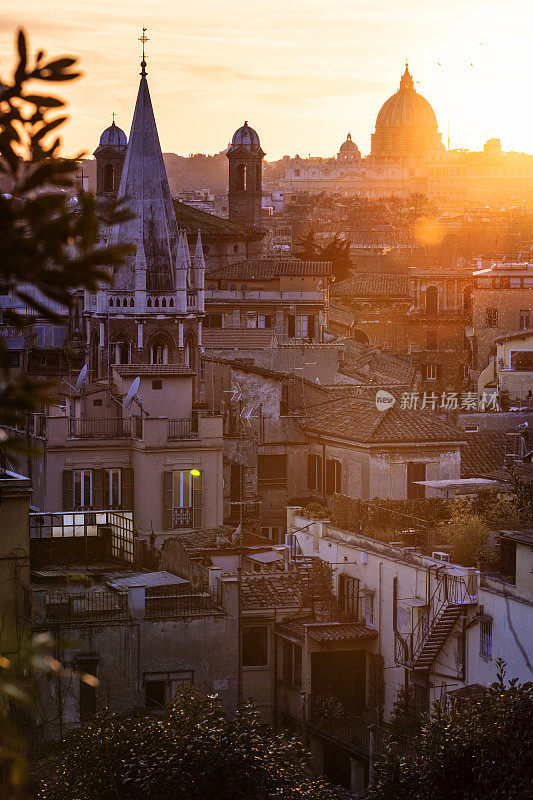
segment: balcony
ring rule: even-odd
[[[45,595],[46,621],[58,623],[80,623],[90,621],[112,620],[123,619],[128,615],[128,596],[113,592],[105,591],[87,591],[74,594],[66,593],[53,593]]]
[[[168,420],[168,440],[173,441],[177,440],[194,439],[198,438],[198,420],[197,416],[190,418],[186,418],[172,419]]]
[[[140,416],[133,416],[131,417],[120,417],[108,419],[101,419],[97,418],[89,419],[85,418],[73,419],[69,420],[69,438],[90,439],[136,438],[142,439],[142,420]]]

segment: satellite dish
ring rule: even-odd
[[[124,404],[124,409],[129,409],[136,398],[137,393],[140,385],[140,377],[136,377],[133,381],[127,393],[126,398]]]
[[[79,374],[78,378],[76,382],[76,392],[80,392],[87,382],[88,366],[86,362],[82,368]]]

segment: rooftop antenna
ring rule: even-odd
[[[133,381],[127,393],[123,406],[127,410],[129,410],[134,402],[136,403],[140,410],[141,416],[142,417],[144,412],[145,416],[149,416],[148,412],[143,409],[141,398],[137,394],[140,384],[140,378],[138,375]]]

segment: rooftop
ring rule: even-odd
[[[219,350],[262,350],[274,347],[276,342],[276,338],[272,329],[248,328],[237,328],[233,329],[223,328],[209,328],[202,331],[202,344],[206,349]]]
[[[300,608],[303,604],[302,598],[303,587],[299,574],[292,572],[273,573],[257,575],[242,575],[241,595],[244,608],[262,608],[289,607]]]
[[[196,374],[190,368],[184,364],[128,364],[126,365],[113,365],[113,369],[122,377],[149,376],[191,375]]]
[[[379,411],[373,401],[350,397],[338,399],[315,407],[304,426],[306,430],[329,435],[336,438],[371,444],[384,443],[417,442],[421,443],[438,442],[463,442],[466,437],[463,431],[444,422],[436,415],[426,411],[401,410],[395,405],[385,411]]]
[[[285,621],[276,628],[279,632],[302,638],[308,637],[318,642],[351,642],[376,638],[378,634],[377,630],[371,629],[360,623],[326,622],[317,622],[311,618],[302,618]]]
[[[205,212],[178,200],[173,200],[175,215],[179,228],[184,229],[189,237],[194,236],[195,238],[200,230],[203,241],[207,242],[214,239],[228,239],[232,240],[241,239],[249,241],[263,239],[264,232],[258,229],[238,224],[212,214]]]
[[[109,579],[106,582],[110,587],[118,589],[143,588],[149,588],[163,586],[171,586],[186,585],[190,582],[167,571],[159,571],[155,572],[141,572],[123,577]]]
[[[332,297],[368,298],[377,297],[383,297],[387,299],[398,298],[409,298],[409,285],[407,276],[398,274],[383,274],[361,273],[333,285],[330,292]]]
[[[209,272],[206,279],[227,280],[268,280],[283,276],[315,276],[319,277],[331,275],[332,269],[332,263],[325,261],[305,261],[294,258],[289,259],[264,257],[256,259],[238,262]]]

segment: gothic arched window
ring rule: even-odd
[[[151,346],[150,351],[150,360],[152,364],[169,364],[169,350],[167,341],[162,337],[157,337]]]
[[[121,365],[130,363],[131,355],[131,346],[129,341],[124,336],[113,340],[110,344],[110,360],[112,364]]]

